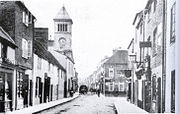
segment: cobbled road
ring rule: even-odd
[[[114,105],[112,100],[110,99],[112,98],[105,97],[101,95],[99,98],[96,94],[94,95],[90,95],[91,94],[87,95],[81,95],[77,98],[72,101],[68,102],[64,104],[59,105],[50,109],[42,111],[37,114],[116,114],[117,112]]]

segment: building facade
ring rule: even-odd
[[[1,1],[0,8],[0,13],[1,17],[0,18],[0,24],[4,29],[12,38],[15,42],[15,43],[18,47],[15,51],[15,65],[16,73],[15,73],[17,78],[16,81],[17,83],[15,84],[17,88],[16,89],[16,94],[17,94],[16,98],[15,109],[19,109],[32,105],[32,77],[33,57],[32,50],[33,38],[34,30],[33,32],[34,26],[35,18],[32,14],[27,8],[21,1]]]
[[[131,102],[135,103],[135,104],[149,112],[161,113],[168,112],[175,112],[175,56],[176,42],[175,44],[176,34],[175,30],[176,18],[176,1],[158,0],[148,0],[147,4],[143,10],[136,14],[133,24],[135,27],[135,37],[130,43],[129,48],[128,46],[130,64],[130,68],[134,69],[134,73],[132,76],[133,82],[132,91]],[[142,82],[141,87],[139,84],[141,80]]]
[[[38,104],[56,100],[63,98],[64,94],[64,85],[65,75],[66,71],[65,70],[59,63],[55,58],[48,50],[48,28],[35,28],[35,36],[33,45],[34,49],[34,57],[33,76],[33,87],[34,95],[33,93],[34,104]]]
[[[165,112],[170,113],[170,112],[174,113],[175,111],[175,78],[175,70],[176,72],[175,63],[175,58],[176,54],[175,53],[175,49],[177,44],[176,43],[176,36],[175,34],[177,30],[175,29],[176,19],[176,1],[174,0],[171,1],[167,0],[167,9],[166,26],[166,86],[165,107]]]
[[[121,95],[125,95],[127,91],[127,84],[128,86],[126,74],[125,72],[130,69],[128,69],[128,51],[126,50],[113,50],[113,55],[104,63],[105,75],[105,95],[114,95],[116,96]]]
[[[15,63],[15,48],[17,48],[14,41],[4,30],[0,25],[0,112],[12,111],[15,107],[16,86],[15,87],[16,82]]]

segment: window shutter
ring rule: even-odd
[[[25,23],[27,27],[28,25],[28,20],[29,22],[28,15],[26,12],[26,20]]]
[[[28,42],[29,41],[25,40],[26,44],[25,42],[25,57],[27,60],[28,56]]]
[[[32,57],[32,41],[30,39],[28,42],[28,57]]]
[[[23,10],[23,17],[22,20],[24,24],[25,22],[25,12]]]
[[[26,58],[25,57],[25,39],[22,39],[22,57]]]
[[[23,38],[22,41],[22,57],[27,59],[28,57],[28,44],[27,40]]]

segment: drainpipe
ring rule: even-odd
[[[180,97],[179,99],[180,93],[180,82],[179,84],[180,76],[180,69],[179,71],[180,67],[180,61],[179,63],[180,59],[180,51],[179,53],[180,45],[180,32],[177,31],[180,30],[180,21],[177,20],[180,20],[180,12],[179,14],[180,8],[180,1],[178,0],[176,0],[176,18],[175,16],[176,20],[176,26],[175,31],[176,29],[175,36],[176,34],[175,45],[175,113],[178,114],[180,113],[180,108],[178,108],[180,105]]]
[[[162,93],[161,108],[161,112],[164,113],[165,111],[165,93],[166,79],[166,24],[167,26],[166,19],[166,15],[167,17],[166,11],[166,7],[167,9],[166,4],[167,4],[166,2],[168,1],[164,0],[163,1],[163,18],[162,22],[163,20],[162,29],[163,32],[162,37]]]

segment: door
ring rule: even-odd
[[[171,112],[174,113],[175,113],[175,70],[171,72]]]
[[[0,112],[4,112],[4,107],[5,95],[4,97],[5,93],[5,82],[4,84],[5,77],[4,73],[0,72]]]
[[[28,96],[29,92],[28,90],[29,86],[28,88],[29,84],[29,75],[24,75],[23,78],[23,80],[22,84],[23,82],[22,87],[22,91],[23,93],[22,94],[24,99],[23,103],[24,107],[28,107],[28,98],[29,94]]]
[[[161,113],[161,78],[159,76],[158,81],[158,88],[157,95],[158,93],[157,98],[158,96],[157,100],[157,104],[158,108],[157,106],[158,110],[158,113]]]
[[[32,84],[32,80],[30,80],[30,88],[29,101],[29,105],[32,106],[32,99],[33,101],[32,94],[32,89],[33,91]]]

